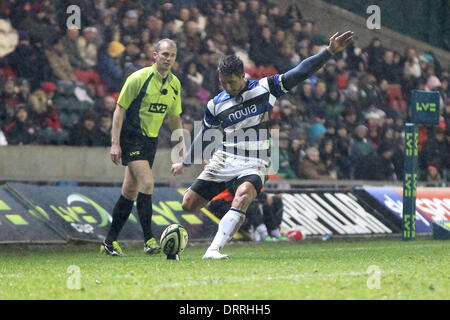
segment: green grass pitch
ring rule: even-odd
[[[410,242],[398,240],[380,240],[280,243],[254,244],[246,243],[229,245],[222,251],[231,255],[231,260],[213,261],[201,259],[206,246],[188,246],[180,261],[166,260],[164,255],[145,256],[142,245],[133,244],[121,245],[128,257],[116,258],[100,255],[98,245],[0,245],[0,299],[89,299],[238,300],[361,299],[450,299],[450,242],[423,239]]]

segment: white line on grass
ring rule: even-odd
[[[226,283],[258,282],[267,281],[273,281],[288,280],[297,281],[307,279],[314,279],[323,280],[344,277],[366,277],[368,276],[367,272],[347,272],[345,273],[313,273],[293,274],[287,275],[265,276],[259,277],[255,276],[245,277],[222,277],[215,279],[209,279],[201,281],[190,280],[186,280],[182,282],[174,282],[157,285],[151,285],[151,288],[159,289],[168,288],[186,287],[205,286],[216,285]],[[387,272],[382,271],[381,274],[393,274],[398,271],[392,270]]]

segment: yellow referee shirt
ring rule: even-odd
[[[178,78],[170,72],[164,80],[162,76],[157,70],[155,64],[139,70],[130,75],[122,88],[117,102],[122,108],[126,109],[126,114],[122,130],[129,132],[138,133],[148,137],[157,137],[166,114],[175,115],[180,115],[182,111],[181,100],[181,84]]]

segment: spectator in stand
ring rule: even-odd
[[[309,111],[309,116],[312,120],[316,117],[318,117],[322,119],[325,118],[327,104],[326,103],[327,83],[323,80],[319,80],[316,84],[315,88],[313,90],[311,105]]]
[[[0,130],[2,130],[10,120],[7,114],[7,112],[3,105],[1,103],[0,105]]]
[[[368,129],[365,125],[360,125],[355,128],[353,136],[353,143],[351,156],[350,158],[352,171],[350,176],[353,180],[354,174],[354,168],[358,167],[363,159],[369,154],[374,151],[375,148],[368,142],[367,137],[368,133]]]
[[[98,68],[102,79],[105,83],[107,87],[110,92],[118,92],[121,86],[123,77],[123,69],[120,63],[120,59],[125,50],[125,46],[121,43],[117,41],[111,41],[107,47],[100,50],[99,57],[99,63]]]
[[[281,41],[278,48],[279,51],[273,61],[273,65],[281,74],[291,69],[296,65],[300,64],[300,57],[294,52],[294,48],[291,44],[284,40],[279,40]],[[283,30],[278,30],[276,36],[280,34],[282,35]]]
[[[100,77],[96,70],[98,63],[98,57],[97,38],[98,32],[95,27],[88,27],[83,30],[83,35],[78,37],[76,40],[76,47],[78,54],[81,59],[82,68],[74,68],[78,81],[82,82],[85,84],[93,84],[93,92],[96,93],[97,91],[97,87],[101,82]],[[76,64],[79,65],[80,63]]]
[[[22,145],[33,144],[37,139],[37,134],[33,126],[29,124],[28,113],[25,107],[23,106],[18,108],[13,119],[5,128],[4,133],[9,144],[10,145]]]
[[[327,88],[334,87],[337,82],[338,78],[337,65],[336,60],[332,59],[326,63],[324,67],[324,72],[322,77],[325,82],[326,82]]]
[[[209,92],[202,87],[203,83],[203,75],[198,71],[196,62],[193,60],[191,60],[186,63],[185,68],[180,79],[183,84],[182,97],[183,102],[188,108],[191,115],[196,115],[195,119],[202,113],[200,106],[204,105],[205,98],[210,96]]]
[[[283,16],[283,28],[287,29],[291,24],[293,21],[297,20],[302,21],[303,19],[303,15],[300,9],[296,3],[295,2],[291,4],[290,4],[288,8],[286,10],[284,15]]]
[[[144,28],[143,30],[142,28],[141,34],[138,45],[138,47],[142,49],[147,44],[151,44],[151,33],[150,29],[146,28]]]
[[[103,97],[103,99],[97,101],[97,103],[95,107],[95,111],[100,114],[106,113],[113,114],[116,106],[116,98],[111,95],[107,95]]]
[[[102,113],[99,118],[100,118],[98,128],[98,135],[97,140],[95,143],[96,146],[104,146],[106,147],[111,145],[111,138],[112,118],[112,114],[110,113]]]
[[[296,48],[297,44],[302,40],[301,37],[302,25],[300,20],[291,20],[289,28],[286,28],[286,39],[287,43],[291,45],[294,48]],[[306,56],[308,55],[307,53]]]
[[[345,54],[347,55],[346,59],[347,67],[350,72],[359,72],[364,73],[365,68],[365,64],[364,55],[362,54],[362,50],[357,45],[356,41],[355,41],[349,45],[345,50]]]
[[[314,24],[312,20],[311,19],[307,19],[302,21],[302,30],[300,34],[300,40],[302,40],[306,39],[312,42],[311,43],[313,46],[315,43],[313,41],[314,34],[313,33]]]
[[[136,10],[127,10],[122,20],[121,31],[122,40],[125,46],[131,43],[139,43],[139,38],[140,32],[139,27],[140,11]]]
[[[388,81],[391,84],[400,84],[401,80],[401,72],[398,67],[394,60],[395,55],[392,50],[387,49],[384,53],[382,62],[376,66],[372,72],[376,78],[380,81],[384,79]]]
[[[74,70],[72,66],[68,55],[62,43],[58,37],[57,37],[52,40],[49,47],[45,52],[48,61],[52,71],[53,75],[56,80],[67,80],[76,82],[77,80]]]
[[[257,0],[249,0],[248,3],[247,10],[244,15],[243,17],[246,22],[248,27],[250,28],[255,25],[258,17],[259,17],[260,13],[260,2]]]
[[[44,53],[44,51],[36,41],[32,41],[28,31],[19,31],[19,43],[14,52],[11,53],[2,59],[0,58],[0,66],[10,66],[18,77],[22,79],[27,79],[30,83],[32,89],[37,88],[41,82],[47,79],[50,75],[50,68]]]
[[[283,29],[284,23],[284,18],[281,14],[280,6],[279,5],[275,3],[271,3],[268,7],[268,13],[267,11],[268,17],[268,22],[272,29]]]
[[[446,159],[447,155],[447,144],[443,127],[437,126],[434,130],[434,135],[428,138],[428,139],[424,144],[419,156],[420,158],[419,163],[419,167],[424,173],[429,166],[433,166],[437,168],[441,176],[443,175],[448,159]]]
[[[375,70],[379,69],[380,64],[381,65],[383,58],[384,48],[383,48],[381,40],[379,38],[375,38],[371,41],[370,45],[363,50],[363,56],[364,54],[366,61],[367,59],[367,66],[369,73],[373,74]]]
[[[145,24],[146,30],[147,28],[150,32],[150,38],[154,43],[158,41],[162,38],[164,33],[171,32],[175,34],[179,31],[173,32],[173,30],[169,31],[166,29],[172,26],[168,23],[166,28],[164,27],[162,19],[159,18],[154,15],[149,15],[146,19]],[[123,37],[122,42],[126,45],[130,43],[136,43],[141,40],[135,38],[133,41],[131,38],[127,37]]]
[[[371,108],[365,115],[366,122],[368,130],[369,130],[368,135],[368,139],[371,144],[376,147],[380,145],[382,137],[383,130],[382,125],[380,114],[376,111],[379,109]]]
[[[290,165],[289,158],[289,138],[287,134],[283,132],[280,132],[279,139],[279,169],[276,175],[281,178],[284,179],[296,179],[297,177]]]
[[[341,120],[341,116],[344,110],[344,106],[341,102],[341,96],[339,90],[334,86],[329,89],[326,99],[325,115],[326,119],[337,121]]]
[[[366,112],[370,107],[374,106],[379,107],[385,109],[389,106],[382,104],[384,103],[381,92],[377,84],[377,80],[374,76],[370,74],[365,74],[361,79],[359,86],[359,97],[358,101],[360,101],[360,108],[362,112]]]
[[[88,65],[84,63],[83,59],[82,59],[78,49],[77,45],[79,41],[79,29],[74,27],[67,29],[66,33],[61,39],[62,46],[63,46],[66,53],[68,54],[70,63],[74,69],[87,69]]]
[[[353,107],[345,107],[345,108],[342,114],[343,118],[343,122],[349,132],[353,132],[356,127],[360,124],[359,115],[358,110]]]
[[[450,99],[450,88],[449,83],[450,79],[450,75],[444,75],[441,82],[441,88],[440,92],[441,96],[444,101],[448,99]]]
[[[180,8],[178,16],[175,20],[174,23],[174,30],[176,33],[180,33],[183,29],[184,28],[184,24],[191,19],[191,13],[189,8],[187,7],[183,7],[181,8]]]
[[[433,166],[428,166],[428,167],[426,170],[424,181],[431,183],[438,183],[442,182],[442,177],[437,168]]]
[[[254,40],[250,43],[249,58],[254,62],[256,66],[272,66],[275,60],[277,53],[277,49],[274,45],[272,41],[272,36],[270,28],[267,26],[263,26],[260,33],[256,35]]]
[[[440,92],[442,88],[442,84],[440,80],[437,76],[433,75],[427,79],[427,81],[424,90],[427,91],[438,91]],[[440,105],[443,106],[444,106],[444,102],[442,96],[440,96]]]
[[[309,147],[306,151],[306,156],[301,162],[299,166],[298,173],[298,177],[302,179],[317,180],[337,180],[337,175],[335,171],[328,171],[324,163],[320,161],[320,157],[319,150],[315,147]]]
[[[292,128],[293,127],[298,126],[298,125],[300,121],[299,117],[296,113],[296,107],[288,100],[285,99],[280,102],[280,119],[282,124],[287,125]]]
[[[46,6],[50,6],[54,9],[51,1],[44,2],[34,2],[32,5],[32,9],[31,13],[27,15],[23,22],[21,24],[21,28],[28,31],[33,41],[38,42],[42,44],[44,48],[51,45],[52,40],[56,35],[58,28],[55,23],[56,22],[49,19],[49,15]]]
[[[81,115],[79,123],[73,127],[70,136],[69,144],[79,146],[98,146],[100,143],[98,134],[98,130],[96,130],[97,116],[92,110],[88,110]]]
[[[218,79],[216,64],[217,64],[217,55],[211,50],[205,46],[199,52],[197,64],[198,70],[202,75],[204,79],[203,81],[203,85],[206,90],[211,93],[219,91],[220,85]]]
[[[212,38],[218,33],[224,33],[225,31],[225,27],[223,23],[222,22],[223,18],[223,14],[216,12],[215,13],[208,17],[207,23],[205,28],[205,32],[208,38]]]
[[[281,235],[280,226],[282,222],[283,212],[283,203],[281,194],[270,194],[263,192],[258,196],[258,200],[263,203],[262,204],[263,215],[264,219],[263,219],[270,237],[272,241],[287,241],[287,238]]]
[[[3,89],[0,93],[0,108],[4,110],[0,112],[2,113],[1,117],[4,122],[8,122],[13,118],[16,113],[17,106],[19,105],[19,100],[17,95],[15,91],[15,82],[13,78],[8,78],[3,85]]]
[[[229,40],[232,45],[247,49],[249,41],[249,32],[247,27],[242,21],[241,15],[238,10],[234,10],[231,16],[230,24],[226,26],[226,31],[229,36]]]
[[[332,119],[327,119],[324,124],[326,131],[322,138],[323,139],[331,139],[335,143],[337,139],[337,126],[339,122]]]
[[[447,128],[445,132],[446,145],[445,159],[446,159],[445,164],[443,177],[446,181],[450,182],[450,128]]]
[[[26,79],[20,79],[18,83],[18,91],[17,96],[18,102],[27,105],[31,92],[30,84],[28,80]]]
[[[335,151],[335,142],[330,138],[322,138],[320,142],[319,148],[319,156],[321,161],[325,166],[325,167],[328,172],[333,172],[331,171],[337,172],[338,170],[338,156]]]
[[[310,40],[312,45],[316,45],[321,46],[327,43],[327,41],[326,37],[315,31],[315,24],[314,20],[310,19],[308,19],[303,21],[302,28],[301,39],[306,39]]]
[[[381,181],[397,181],[394,165],[392,162],[392,158],[395,152],[396,146],[389,142],[387,142],[382,144],[375,150],[362,159],[358,166],[355,168],[354,175],[354,179],[358,180]]]
[[[310,49],[310,42],[307,40],[303,40],[299,42],[298,45],[295,45],[295,48],[298,48],[298,53],[301,59],[302,60],[307,59],[310,54],[311,50]]]
[[[54,93],[57,89],[55,84],[50,82],[44,82],[41,89],[36,90],[32,93],[29,100],[30,104],[29,118],[34,128],[38,135],[38,143],[43,144],[62,144],[67,142],[68,134],[64,129],[63,131],[56,108],[53,105],[53,97]]]
[[[337,155],[336,161],[338,166],[338,178],[350,179],[351,173],[352,172],[351,159],[352,148],[353,142],[351,136],[349,136],[347,128],[342,122],[338,122],[336,130],[335,151]]]
[[[386,143],[390,143],[395,146],[394,151],[392,158],[392,162],[394,166],[396,176],[399,180],[403,178],[404,156],[404,146],[403,139],[397,135],[395,125],[391,124],[384,124],[381,137],[381,144]]]
[[[345,97],[343,103],[345,107],[349,107],[359,111],[360,113],[361,111],[361,104],[359,92],[358,87],[357,85],[353,83],[349,83],[348,87],[347,88],[344,92]]]
[[[112,41],[120,38],[120,27],[114,22],[118,20],[117,19],[116,13],[109,9],[104,9],[99,12],[99,18],[93,26],[97,29],[98,33],[97,34],[97,47],[99,48],[108,43]]]
[[[201,37],[201,35],[198,30],[198,25],[196,21],[190,20],[191,21],[187,21],[184,25],[183,31],[187,41],[185,49],[194,54],[197,54],[200,50],[203,45],[203,41]]]
[[[325,122],[321,120],[323,119],[315,118],[314,123],[310,126],[308,134],[308,142],[307,140],[308,145],[313,146],[318,146],[320,142],[320,141],[327,132],[326,127],[325,129],[324,124]]]
[[[421,77],[422,75],[422,71],[420,65],[419,60],[416,49],[412,47],[408,47],[406,51],[405,57],[403,63],[403,76],[407,79],[417,79]]]
[[[136,63],[140,58],[141,49],[134,43],[128,43],[125,48],[125,50],[121,58],[122,63],[123,61],[124,71],[123,80],[125,80],[130,75],[134,72],[140,69],[140,68]]]
[[[310,115],[313,102],[313,99],[311,83],[309,80],[305,80],[298,88],[298,91],[299,103],[297,106],[299,112],[307,117]]]
[[[446,129],[449,130],[450,128],[450,98],[447,98],[444,102],[444,107],[442,113],[444,120]]]
[[[289,160],[290,166],[295,173],[297,173],[300,162],[305,158],[307,146],[307,140],[305,134],[298,136],[292,140],[290,141],[290,145],[288,150],[289,156]]]

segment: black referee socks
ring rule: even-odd
[[[112,244],[112,242],[117,240],[118,236],[131,213],[134,202],[134,200],[130,200],[121,195],[114,207],[112,217],[112,222],[111,227],[105,240],[106,244]]]
[[[144,236],[144,242],[146,242],[153,237],[151,222],[152,224],[152,194],[147,194],[139,193],[137,199],[137,210],[141,225],[143,230]]]

